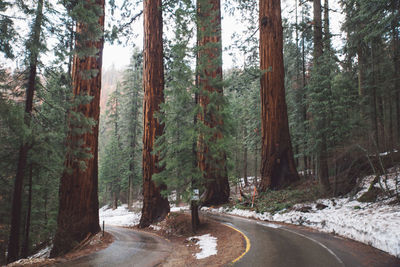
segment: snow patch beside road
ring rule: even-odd
[[[267,212],[263,213],[256,213],[255,211],[238,209],[226,208],[222,207],[218,209],[202,208],[203,211],[222,213],[257,219],[264,221],[270,221],[281,222],[305,226],[324,232],[336,234],[340,236],[349,238],[372,246],[400,258],[400,205],[390,205],[388,204],[396,198],[380,198],[376,203],[365,203],[357,201],[357,198],[367,191],[371,182],[375,177],[369,176],[364,178],[361,184],[362,188],[355,197],[347,197],[317,200],[316,202],[299,204],[295,205],[291,210],[283,210],[279,213],[273,214]],[[400,177],[395,175],[388,175],[386,183],[390,190],[394,188]],[[322,204],[328,206],[320,211],[315,205]],[[309,207],[309,212],[303,212],[299,210],[303,207]],[[381,186],[377,183],[376,187]]]
[[[115,226],[131,227],[139,224],[141,216],[141,212],[137,212],[129,211],[127,204],[123,204],[114,210],[107,205],[99,209],[99,221],[101,225],[105,220],[105,224]],[[171,205],[170,212],[178,212],[185,211],[189,210],[189,206],[176,207],[175,205]],[[142,204],[140,203],[133,204],[137,208]],[[152,228],[157,231],[160,229],[156,229]]]
[[[114,210],[108,207],[107,205],[99,209],[99,219],[101,226],[103,222],[105,220],[105,224],[109,225],[130,227],[139,224],[141,213],[139,212],[137,213],[129,211],[127,205],[125,204],[123,205],[118,207],[118,208]]]
[[[194,242],[199,246],[201,250],[200,252],[195,254],[196,259],[203,259],[213,255],[217,255],[218,251],[217,250],[217,238],[212,236],[209,234],[204,234],[206,235],[199,236],[195,236],[187,238],[188,241],[190,241]]]
[[[45,258],[49,258],[51,250],[53,246],[53,245],[46,247],[39,251],[35,254],[29,257],[28,258],[28,259]]]

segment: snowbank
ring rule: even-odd
[[[196,259],[203,259],[213,255],[217,255],[218,251],[217,250],[217,238],[212,236],[209,234],[204,234],[206,235],[199,236],[195,236],[187,238],[188,241],[196,242],[199,246],[201,250],[200,252],[195,254]]]
[[[175,205],[171,205],[170,210],[170,212],[181,212],[190,210],[190,206],[189,205],[177,207]]]
[[[99,220],[101,225],[104,221],[106,225],[123,226],[134,226],[138,224],[140,220],[141,214],[140,212],[137,213],[129,211],[126,204],[125,204],[121,206],[114,210],[110,208],[107,206],[100,208],[99,213]]]
[[[45,258],[49,258],[51,250],[53,246],[53,245],[46,247],[39,251],[35,254],[29,257],[28,258],[28,259]]]
[[[219,212],[267,221],[283,222],[297,225],[301,225],[316,229],[323,232],[333,233],[345,237],[367,244],[387,252],[393,256],[400,257],[400,205],[389,205],[387,204],[395,198],[387,199],[380,199],[375,203],[363,203],[356,200],[366,191],[374,176],[369,176],[364,178],[362,185],[362,190],[353,198],[348,197],[328,199],[321,199],[315,202],[295,205],[291,211],[284,210],[275,214],[267,213],[257,213],[253,211],[247,210],[223,208],[215,209],[202,208],[202,210],[214,212]],[[388,175],[387,187],[391,188],[395,186],[395,175]],[[310,207],[310,212],[302,212],[298,210],[302,207]],[[321,210],[316,207],[318,203],[328,206]],[[398,175],[396,181],[400,180]],[[376,187],[380,187],[377,183]]]

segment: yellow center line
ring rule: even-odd
[[[250,250],[251,244],[249,239],[244,233],[237,229],[229,225],[225,224],[223,224],[238,232],[245,238],[246,244],[246,248],[244,252],[237,258],[232,261],[232,263],[234,263],[238,261]]]

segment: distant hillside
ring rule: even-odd
[[[101,113],[104,113],[106,109],[106,105],[108,98],[109,95],[116,89],[117,83],[122,81],[123,71],[124,70],[119,70],[114,67],[116,66],[112,66],[107,69],[103,69],[102,78],[102,87],[101,92],[100,107]]]

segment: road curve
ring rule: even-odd
[[[241,267],[256,266],[269,267],[330,267],[343,266],[356,267],[360,266],[377,267],[400,267],[400,260],[372,247],[353,241],[328,234],[304,229],[297,227],[286,226],[253,220],[239,217],[220,214],[203,213],[204,215],[222,223],[232,226],[240,231],[249,238],[251,245],[250,250],[232,266]]]
[[[106,225],[106,231],[114,236],[114,242],[105,249],[74,260],[57,264],[55,266],[60,267],[64,266],[99,267],[103,266],[134,267],[150,267],[158,265],[170,254],[170,246],[169,242],[161,238],[151,234],[143,232],[125,228],[109,226]]]

